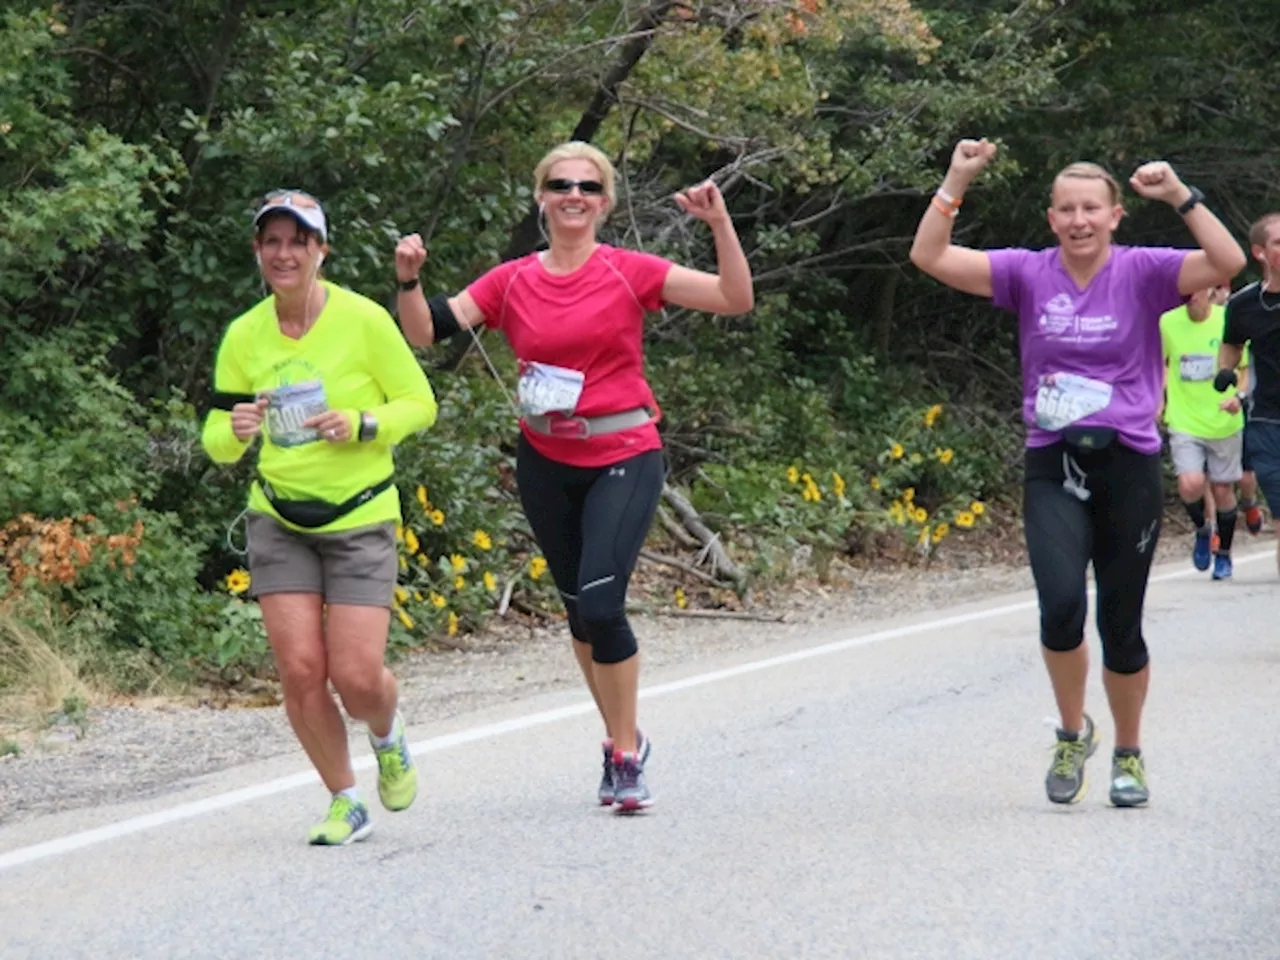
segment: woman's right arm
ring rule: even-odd
[[[221,464],[236,463],[248,449],[261,427],[266,405],[265,399],[259,398],[251,403],[237,402],[229,406],[215,406],[207,413],[201,436],[202,446],[214,462]],[[213,386],[215,397],[232,398],[253,393],[253,386],[237,361],[231,341],[233,332],[229,329],[220,345],[217,357]]]
[[[421,284],[418,283],[409,290],[400,289],[397,296],[397,313],[404,336],[412,346],[429,346],[437,340],[432,306],[425,296]],[[401,238],[395,250],[397,281],[402,284],[417,281],[421,269],[427,258],[427,252],[419,234],[412,234]],[[433,298],[435,314],[446,310],[451,311],[459,329],[471,328],[485,323],[485,317],[469,293],[465,290],[450,298]]]
[[[918,226],[910,254],[911,261],[921,270],[950,287],[983,297],[991,297],[993,292],[990,260],[986,252],[956,245],[951,242],[953,222],[967,187],[995,155],[996,145],[984,140],[961,140],[955,148],[949,169],[941,187],[931,201]]]

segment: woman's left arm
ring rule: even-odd
[[[685,308],[718,314],[737,315],[749,312],[754,306],[753,282],[749,266],[720,191],[714,182],[708,181],[675,196],[676,201],[686,213],[708,224],[712,231],[716,249],[718,273],[712,274],[675,265],[668,271],[662,290],[662,299]]]
[[[385,403],[366,411],[377,423],[376,442],[396,445],[410,434],[430,427],[436,422],[438,407],[434,393],[426,376],[408,344],[389,316],[381,315],[368,324],[368,355],[376,360],[373,375],[387,399]],[[355,418],[355,429],[359,430],[359,412]]]
[[[1184,220],[1201,249],[1187,253],[1183,260],[1178,277],[1178,290],[1183,297],[1228,281],[1241,271],[1246,263],[1245,253],[1228,229],[1203,202],[1196,202],[1184,215]],[[1192,190],[1183,183],[1167,162],[1155,161],[1138,167],[1130,180],[1131,186],[1140,194],[1151,199],[1164,200],[1177,211],[1193,198]]]

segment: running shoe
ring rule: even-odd
[[[653,799],[645,778],[643,762],[637,754],[615,751],[613,758],[615,799],[614,804],[615,812],[629,814],[645,809],[652,805]]]
[[[598,791],[598,798],[601,806],[611,806],[615,801],[614,744],[613,739],[607,739],[602,742],[603,760],[603,766],[602,775]],[[637,731],[637,751],[642,766],[647,761],[651,747],[650,743],[641,731]]]
[[[1256,535],[1260,533],[1263,525],[1263,514],[1261,509],[1258,505],[1254,504],[1244,509],[1244,515],[1246,526],[1250,534]]]
[[[1095,726],[1091,718],[1085,713],[1084,720],[1084,730],[1072,735],[1059,728],[1052,762],[1046,778],[1046,790],[1048,798],[1052,803],[1071,804],[1081,800],[1087,791],[1087,779],[1085,771],[1085,761],[1096,751],[1098,740]]]
[[[1113,757],[1111,776],[1110,799],[1111,804],[1118,807],[1132,807],[1145,805],[1149,800],[1149,792],[1144,764],[1140,754],[1130,753],[1116,753]]]
[[[1208,570],[1211,562],[1211,530],[1207,525],[1195,532],[1195,538],[1193,547],[1192,558],[1195,568],[1202,571]]]
[[[406,741],[404,725],[398,712],[394,720],[393,731],[396,738],[388,745],[378,746],[370,732],[370,742],[374,749],[379,770],[378,791],[381,802],[386,809],[393,812],[407,809],[415,800],[418,788],[418,774]]]
[[[1214,562],[1212,575],[1212,579],[1216,581],[1229,579],[1232,577],[1233,567],[1231,557],[1227,554],[1217,553],[1214,557]]]
[[[371,834],[373,826],[367,807],[363,802],[357,802],[342,794],[335,794],[333,798],[326,818],[311,828],[308,841],[312,845],[331,845],[338,846],[365,839]]]

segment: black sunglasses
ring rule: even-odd
[[[583,195],[600,195],[604,193],[604,186],[601,182],[593,180],[577,180],[557,178],[547,180],[543,188],[550,192],[558,194],[569,194],[576,186]]]

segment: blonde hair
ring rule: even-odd
[[[1095,180],[1101,180],[1106,184],[1112,206],[1119,205],[1121,193],[1119,183],[1105,168],[1098,164],[1091,162],[1080,161],[1069,164],[1056,175],[1053,182],[1055,187],[1059,179],[1065,178]],[[1052,187],[1051,189],[1051,203],[1052,201]]]
[[[1249,232],[1249,240],[1252,247],[1265,247],[1269,238],[1269,232],[1272,225],[1280,221],[1280,213],[1274,212],[1262,216],[1251,225]]]
[[[569,141],[556,146],[541,159],[535,168],[533,177],[535,196],[543,191],[551,169],[557,163],[564,160],[581,159],[589,161],[597,168],[610,209],[616,207],[616,173],[612,163],[602,151],[590,144],[583,141]]]

